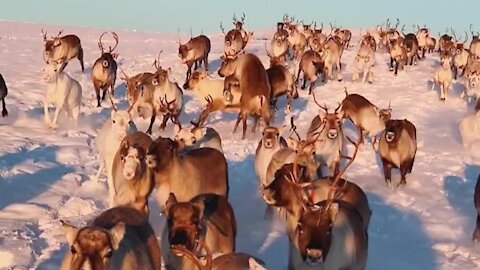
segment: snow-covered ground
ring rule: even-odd
[[[40,80],[43,67],[41,28],[47,29],[55,35],[60,27],[0,22],[0,71],[6,80],[10,92],[6,102],[11,116],[0,121],[0,269],[57,269],[66,248],[59,220],[65,219],[79,226],[106,208],[107,191],[105,182],[92,181],[98,166],[98,153],[94,141],[97,131],[110,114],[108,102],[103,102],[104,108],[96,108],[93,88],[90,77],[91,66],[99,55],[97,45],[98,37],[105,30],[67,27],[63,33],[76,33],[81,39],[85,54],[86,73],[82,74],[77,60],[72,60],[65,70],[83,86],[83,102],[79,127],[75,128],[62,118],[58,131],[49,130],[44,123],[42,103],[45,93],[45,84]],[[386,188],[379,160],[368,143],[361,148],[357,158],[346,174],[347,178],[361,186],[367,193],[373,212],[369,230],[368,270],[391,270],[480,269],[479,248],[474,246],[470,240],[475,220],[473,201],[474,184],[480,168],[461,146],[457,122],[472,111],[472,107],[458,97],[464,84],[456,82],[445,105],[438,100],[438,92],[430,90],[430,79],[438,62],[438,55],[430,55],[416,66],[409,67],[396,78],[387,70],[388,55],[379,52],[374,70],[375,80],[373,85],[351,83],[352,59],[356,48],[351,48],[344,53],[342,61],[346,69],[344,82],[330,82],[315,89],[316,97],[333,107],[344,98],[344,85],[352,93],[359,92],[380,107],[386,107],[391,100],[394,118],[407,118],[416,125],[418,133],[418,151],[413,173],[407,177],[407,186],[402,190],[393,191]],[[254,171],[254,152],[261,134],[248,133],[246,140],[240,140],[241,134],[230,134],[236,115],[216,113],[210,117],[209,123],[220,132],[229,166],[230,200],[234,208],[238,225],[237,250],[248,252],[263,259],[270,269],[287,269],[288,242],[282,226],[276,227],[264,219],[264,203],[257,191],[257,181]],[[154,57],[162,50],[161,65],[172,68],[172,78],[183,84],[186,68],[178,61],[176,35],[119,31],[119,64],[129,75],[151,70]],[[303,90],[299,99],[293,103],[297,126],[304,132],[319,109]],[[220,64],[223,35],[210,36],[212,43],[210,66],[214,77]],[[195,118],[202,108],[190,93],[186,92],[185,112],[180,120],[187,122]],[[255,39],[247,51],[258,54],[266,65],[267,59],[262,38],[272,36],[257,31]],[[127,107],[124,97],[125,84],[120,79],[117,83],[116,100],[121,108]],[[158,215],[158,208],[154,207],[151,220],[159,236],[164,223],[163,217]],[[142,130],[146,130],[147,121],[136,120]],[[285,116],[281,113],[274,124],[282,124]],[[171,136],[171,125],[163,135]],[[155,128],[154,137],[160,135]]]

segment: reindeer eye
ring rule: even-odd
[[[77,254],[77,252],[76,248],[72,245],[71,244],[70,251],[72,254]]]
[[[116,122],[115,120],[112,121],[114,125]]]
[[[110,250],[105,254],[105,258],[111,258],[113,254],[112,250]]]

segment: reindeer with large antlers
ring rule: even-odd
[[[480,37],[480,32],[476,32],[473,30],[473,26],[471,23],[470,27],[470,31],[472,36],[472,40],[470,44],[470,53],[476,57],[478,59],[480,59],[480,40],[479,35]]]
[[[462,43],[459,39],[456,38],[456,34],[454,37],[455,50],[453,58],[453,76],[455,80],[456,80],[458,76],[458,72],[461,70],[462,71],[461,76],[463,76],[465,72],[468,62],[470,53],[465,44],[468,40],[468,34],[465,30],[465,38]]]
[[[245,18],[245,14],[244,13],[240,21],[239,21],[234,14],[233,23],[235,28],[230,30],[226,34],[222,23],[220,24],[220,28],[225,36],[224,41],[224,55],[227,57],[233,57],[242,53],[244,53],[245,48],[251,40],[253,36],[253,32],[248,32],[243,29],[244,22]]]
[[[101,105],[101,100],[105,100],[106,94],[108,92],[110,101],[114,107],[113,97],[117,71],[117,64],[116,59],[118,56],[118,54],[113,52],[118,45],[118,36],[115,32],[111,32],[115,42],[114,46],[109,46],[108,50],[105,50],[102,40],[103,36],[108,32],[103,32],[99,39],[98,45],[101,55],[95,62],[92,69],[92,80],[96,94],[97,100],[97,106],[100,107]],[[102,96],[100,96],[100,92],[103,90]]]
[[[80,61],[82,72],[84,71],[83,50],[81,45],[80,40],[77,35],[67,35],[60,37],[63,31],[62,29],[55,37],[51,37],[51,39],[47,39],[47,33],[42,28],[42,32],[44,45],[43,57],[46,63],[48,64],[52,62],[58,64],[62,64],[58,71],[62,72],[68,63],[69,60],[76,58]]]

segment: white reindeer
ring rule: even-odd
[[[439,84],[440,86],[440,98],[441,102],[446,100],[446,96],[451,85],[452,85],[453,79],[453,73],[451,69],[451,57],[449,56],[442,56],[441,59],[441,67],[436,70],[433,77],[432,90],[436,89],[435,88],[435,84]]]
[[[138,131],[132,119],[129,111],[120,111],[112,110],[111,114],[111,118],[106,121],[105,122],[97,135],[96,144],[99,151],[99,156],[100,164],[96,177],[97,181],[105,168],[107,169],[107,180],[109,191],[109,205],[112,207],[114,203],[115,190],[114,185],[112,168],[115,155],[122,141],[128,133]]]
[[[354,60],[354,65],[355,69],[352,78],[353,81],[357,81],[361,73],[363,73],[362,83],[364,83],[368,80],[369,84],[373,82],[373,76],[372,69],[375,62],[375,52],[371,46],[362,41],[359,46],[356,56]]]
[[[74,80],[67,74],[61,71],[57,70],[57,63],[53,63],[46,66],[43,72],[43,78],[47,85],[47,91],[44,103],[44,111],[45,115],[44,119],[46,123],[50,128],[54,129],[58,128],[58,117],[61,111],[65,110],[69,117],[73,118],[75,126],[77,123],[81,104],[82,92],[82,88],[78,81]],[[48,111],[48,108],[51,103],[55,106],[55,112],[53,122]]]
[[[459,124],[459,129],[462,141],[462,143],[465,148],[469,148],[473,143],[479,141],[480,139],[480,112],[476,112],[475,114],[469,115],[462,119]]]

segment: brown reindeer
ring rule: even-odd
[[[309,94],[312,94],[315,84],[316,80],[318,79],[319,75],[323,75],[322,81],[324,82],[326,78],[325,67],[325,63],[323,60],[321,55],[317,52],[312,50],[307,50],[303,55],[301,59],[299,64],[298,73],[296,79],[296,83],[298,83],[302,71],[303,73],[303,84],[301,88],[303,91],[306,87],[307,80],[310,84],[309,89]]]
[[[127,134],[121,143],[114,159],[112,169],[115,192],[114,201],[115,205],[128,205],[148,215],[149,214],[148,199],[154,187],[154,180],[150,170],[147,170],[146,158],[146,154],[153,141],[148,135],[142,132],[136,132]]]
[[[84,72],[83,51],[80,40],[77,35],[67,35],[60,37],[63,31],[62,29],[55,37],[51,37],[51,39],[47,39],[47,33],[42,30],[44,45],[44,50],[43,54],[44,60],[48,63],[53,62],[61,65],[58,72],[62,72],[68,63],[69,60],[76,58],[80,61],[82,72]]]
[[[406,184],[406,174],[411,173],[414,163],[417,148],[416,127],[409,121],[405,119],[401,120],[390,120],[386,123],[386,127],[382,134],[380,141],[379,152],[382,161],[386,184],[391,186],[391,172],[392,168],[399,168],[401,176],[401,180],[398,186],[402,186]]]
[[[96,94],[97,100],[97,107],[101,107],[100,95],[100,91],[103,90],[102,99],[104,101],[107,91],[113,107],[114,103],[112,97],[114,94],[114,90],[116,78],[117,70],[117,63],[115,59],[119,56],[113,52],[118,45],[118,36],[115,32],[111,32],[112,35],[115,41],[115,45],[113,47],[109,47],[108,51],[104,50],[104,45],[102,41],[102,37],[108,32],[104,32],[100,37],[98,42],[98,46],[101,52],[101,55],[95,62],[92,69],[92,80]]]
[[[258,119],[260,116],[262,118],[266,126],[268,126],[270,122],[270,105],[271,87],[268,79],[268,75],[263,65],[258,57],[253,54],[246,54],[232,58],[223,57],[223,62],[218,72],[220,76],[225,77],[227,82],[232,80],[238,82],[242,94],[240,100],[240,112],[237,118],[233,132],[235,133],[241,120],[243,123],[242,139],[245,139],[247,126],[247,116],[252,115],[256,118],[252,130],[254,133],[256,128]]]
[[[148,217],[135,209],[128,207],[122,206],[113,208],[107,210],[90,222],[87,227],[79,228],[61,221],[63,230],[65,234],[67,241],[70,246],[60,266],[60,270],[79,270],[89,267],[98,270],[127,270],[132,269],[161,270],[161,258],[160,247],[152,227],[148,221]]]
[[[236,224],[234,213],[232,208],[227,199],[223,196],[215,194],[205,194],[199,195],[186,202],[178,201],[174,194],[171,192],[165,206],[165,210],[167,218],[167,225],[164,230],[162,236],[162,249],[164,261],[167,269],[190,270],[194,270],[195,266],[193,262],[183,257],[177,257],[175,253],[170,252],[169,247],[183,247],[192,252],[196,253],[196,242],[200,240],[208,245],[214,253],[228,254],[235,250]]]
[[[217,150],[212,148],[204,148],[194,149],[182,155],[179,154],[178,143],[168,138],[159,137],[154,141],[149,150],[147,156],[147,163],[148,167],[155,175],[156,199],[159,206],[163,208],[170,192],[174,193],[179,201],[187,201],[200,194],[211,193],[228,196],[228,173],[227,162],[223,154]]]
[[[179,47],[178,51],[178,55],[182,62],[187,65],[187,71],[184,88],[191,74],[192,70],[192,66],[194,66],[194,70],[196,69],[203,63],[206,71],[208,71],[208,56],[210,52],[211,48],[211,43],[209,38],[204,35],[200,35],[196,37],[191,36],[189,41],[184,44],[181,43],[180,36],[178,42]]]
[[[171,248],[171,252],[177,254],[177,256],[184,256],[190,260],[194,263],[198,270],[222,270],[226,269],[231,270],[265,270],[263,261],[248,254],[239,252],[233,253],[224,254],[217,257],[213,260],[212,252],[204,242],[197,240],[198,247],[205,250],[205,264],[191,251],[183,247],[175,246]]]

